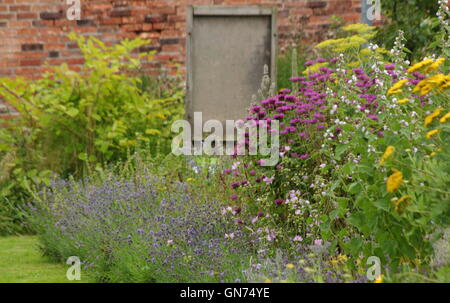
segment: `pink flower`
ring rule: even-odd
[[[322,245],[322,239],[316,239],[315,241],[314,239],[314,244],[320,246]]]
[[[233,182],[231,185],[232,188],[234,189],[238,188],[241,184],[240,182]]]
[[[299,242],[303,241],[303,238],[301,236],[297,235],[293,238],[293,241]]]
[[[393,64],[387,64],[386,66],[385,64],[385,69],[388,70],[394,70],[395,69],[395,65]]]
[[[260,159],[262,160],[258,160],[257,163],[256,161],[257,165],[262,166],[264,166],[266,162],[264,161],[266,160]]]
[[[267,235],[266,239],[271,242],[272,241],[275,239],[276,235],[274,231],[272,230],[266,229]]]
[[[272,183],[274,179],[274,177],[268,178],[269,177],[264,177],[263,180],[267,185],[273,184]]]

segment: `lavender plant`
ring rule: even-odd
[[[50,187],[40,192],[37,198],[39,199],[32,208],[32,222],[39,232],[43,251],[61,262],[71,255],[79,256],[83,263],[85,270],[89,270],[97,280],[107,282],[232,282],[238,279],[243,279],[242,269],[248,266],[248,260],[254,250],[254,244],[248,236],[241,231],[235,223],[225,220],[219,213],[222,206],[219,201],[204,201],[193,194],[189,186],[180,182],[173,182],[151,176],[146,169],[142,169],[131,177],[108,174],[102,178],[89,178],[79,181],[58,179],[51,182]]]

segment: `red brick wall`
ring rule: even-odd
[[[360,0],[82,0],[81,21],[69,21],[66,17],[66,0],[0,0],[0,76],[16,76],[39,77],[47,68],[44,64],[55,65],[65,62],[75,69],[83,62],[76,45],[67,39],[67,34],[72,31],[95,36],[103,41],[112,43],[127,38],[141,37],[151,39],[152,43],[146,50],[156,50],[155,60],[144,64],[145,71],[150,74],[157,74],[161,72],[172,74],[176,72],[177,64],[183,67],[185,52],[186,7],[190,5],[263,6],[277,6],[279,10],[279,35],[281,45],[285,45],[292,36],[293,28],[302,22],[306,24],[305,29],[308,40],[317,40],[326,30],[331,15],[338,15],[351,22],[358,22],[360,17],[359,8]]]

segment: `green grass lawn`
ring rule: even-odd
[[[85,275],[81,272],[81,281],[69,281],[66,277],[66,272],[70,265],[53,263],[43,256],[39,251],[37,237],[33,236],[15,236],[13,237],[0,237],[0,283],[59,283],[90,282]]]

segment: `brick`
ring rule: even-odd
[[[161,23],[166,21],[167,19],[167,15],[148,15],[147,17],[146,15],[144,22],[147,23]]]
[[[74,49],[78,48],[78,46],[76,42],[70,42],[66,44],[68,49]]]
[[[180,43],[180,39],[176,38],[161,38],[160,40],[160,44],[163,45],[169,45],[178,44]]]
[[[118,25],[122,23],[122,18],[118,17],[119,18],[110,18],[106,17],[108,18],[101,19],[100,24],[105,25]]]
[[[183,46],[180,44],[176,44],[170,45],[171,44],[167,45],[162,45],[161,50],[161,51],[166,52],[180,52],[184,51],[184,46]]]
[[[59,56],[59,52],[57,51],[50,51],[49,53],[49,57],[52,58],[58,58]]]
[[[113,1],[113,7],[127,7],[129,5],[128,1],[120,0],[122,1]]]
[[[161,46],[149,45],[144,45],[139,48],[139,52],[144,52],[157,51],[157,52],[161,51]]]
[[[326,1],[322,1],[312,0],[313,1],[308,1],[308,7],[313,9],[324,8],[327,6],[327,2]]]
[[[87,19],[83,19],[81,20],[77,20],[76,22],[78,26],[94,26],[94,21],[92,20]]]
[[[46,60],[45,59],[45,63],[51,65],[60,65],[65,63],[66,61],[66,59],[57,59],[51,58]]]
[[[43,50],[44,48],[43,44],[35,43],[33,44],[22,44],[21,48],[23,52],[24,51],[32,51]]]
[[[72,59],[68,59],[67,62],[69,64],[83,64],[84,62],[84,58],[70,58]]]
[[[31,28],[31,21],[23,20],[11,20],[10,22],[9,20],[8,26],[10,29],[23,28]]]
[[[15,15],[14,14],[6,13],[0,13],[0,20],[5,19],[13,19]]]
[[[28,12],[26,13],[18,13],[17,15],[17,19],[35,19],[37,18],[37,14],[36,13]]]
[[[57,20],[63,18],[63,12],[61,11],[57,12],[41,12],[40,14],[40,18],[43,20]]]
[[[39,28],[42,27],[53,26],[53,21],[43,20],[33,20],[32,22],[32,26],[35,27]]]
[[[121,8],[119,9],[115,9],[111,11],[110,16],[111,17],[130,17],[131,15],[131,9],[127,8]]]
[[[31,6],[29,5],[11,5],[9,8],[10,11],[13,12],[20,12],[18,11],[22,12],[27,11],[27,12],[31,10]]]
[[[168,6],[164,7],[158,7],[154,9],[150,10],[155,14],[168,14],[166,15],[172,14],[176,14],[176,12],[177,8],[174,6]],[[206,4],[205,2],[204,4]]]
[[[42,60],[36,59],[24,59],[26,60],[21,60],[20,62],[20,66],[40,66],[42,62],[40,61]]]

